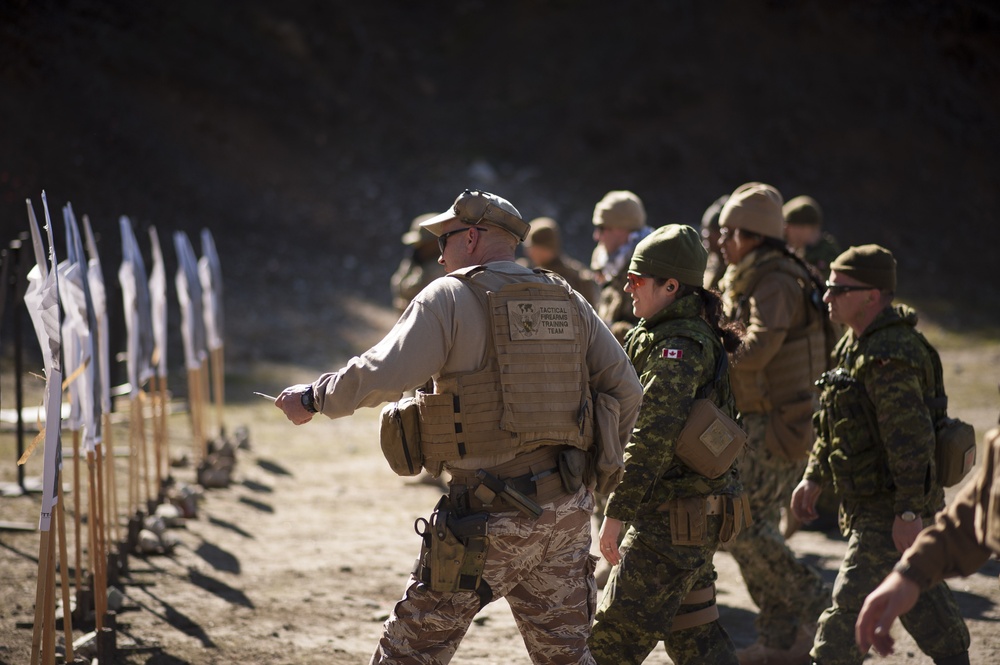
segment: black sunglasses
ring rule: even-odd
[[[440,253],[443,254],[449,237],[456,234],[469,231],[473,226],[457,229],[440,235],[437,239]],[[477,230],[481,232],[486,232],[487,229],[477,226]]]
[[[872,290],[876,287],[866,286],[855,286],[834,284],[830,282],[825,282],[826,291],[835,297],[851,291]]]

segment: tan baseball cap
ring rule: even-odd
[[[430,237],[427,232],[422,229],[421,224],[426,221],[434,217],[439,213],[426,213],[413,219],[409,230],[401,238],[403,243],[410,246],[415,246],[421,243],[421,241]]]
[[[520,241],[524,240],[530,228],[529,224],[524,222],[516,208],[507,200],[494,194],[478,190],[466,190],[458,196],[449,210],[420,223],[421,227],[427,229],[436,236],[440,236],[444,231],[444,226],[448,221],[457,220],[469,225],[487,224],[495,226],[511,233]]]

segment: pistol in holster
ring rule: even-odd
[[[446,495],[441,498],[429,519],[418,518],[414,525],[416,531],[422,538],[422,547],[413,572],[415,577],[436,592],[452,592],[467,590],[476,592],[480,599],[480,609],[492,600],[492,591],[482,578],[489,542],[487,533],[488,513],[478,513],[459,516],[450,497]]]
[[[527,516],[537,519],[542,515],[543,509],[534,501],[497,476],[483,469],[479,469],[476,473],[476,477],[481,483],[475,490],[477,497],[487,506],[491,505],[494,498],[498,496],[507,504]]]

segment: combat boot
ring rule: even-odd
[[[935,665],[970,665],[970,659],[967,651],[960,654],[944,658],[938,658],[934,659]]]
[[[746,648],[735,651],[740,665],[807,665],[810,661],[809,652],[812,646],[816,628],[816,624],[805,624],[800,627],[794,643],[787,649],[783,649],[767,646],[760,640]]]

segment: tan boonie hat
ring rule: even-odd
[[[433,236],[428,232],[421,228],[421,223],[435,217],[438,213],[426,213],[413,219],[409,231],[402,236],[402,242],[407,245],[412,246],[420,244],[422,240],[433,240]]]
[[[615,190],[607,193],[595,207],[593,215],[593,225],[597,227],[604,227],[637,231],[645,225],[646,219],[646,212],[640,197],[628,190]]]
[[[525,247],[542,247],[558,252],[560,249],[560,233],[558,225],[552,218],[546,217],[540,217],[530,221],[530,230],[524,241]]]
[[[658,228],[638,243],[630,263],[629,272],[663,278],[674,278],[684,285],[700,286],[703,281],[707,263],[708,254],[702,243],[700,233],[688,225],[669,224]]]
[[[850,277],[875,288],[886,291],[895,291],[896,285],[896,261],[890,251],[876,244],[870,244],[848,248],[830,264],[830,270]]]
[[[784,239],[784,218],[782,210],[783,201],[780,192],[772,186],[758,182],[750,182],[738,187],[726,202],[720,214],[720,227],[745,230],[759,235],[777,239]]]
[[[786,202],[783,208],[785,223],[789,225],[802,226],[821,226],[823,221],[821,209],[816,201],[810,196],[798,196]]]
[[[516,208],[508,201],[494,194],[482,191],[467,189],[458,196],[449,210],[421,223],[420,226],[427,229],[436,236],[440,236],[447,222],[457,220],[469,225],[487,224],[495,226],[511,233],[520,241],[524,240],[530,228],[528,224],[524,222]]]

